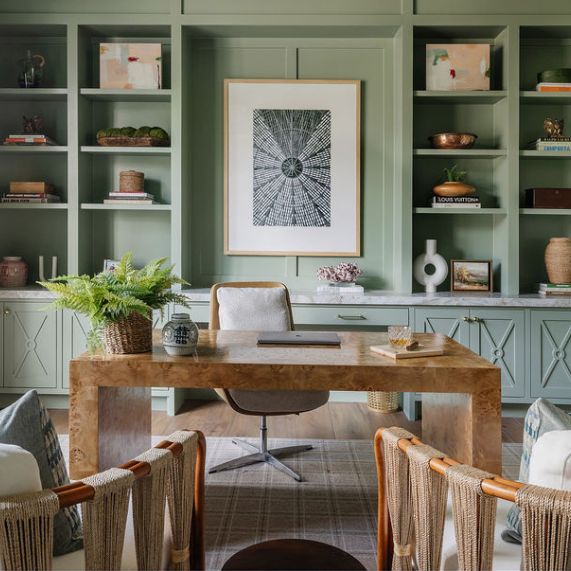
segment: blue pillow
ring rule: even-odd
[[[33,454],[39,467],[41,483],[44,489],[59,487],[70,483],[65,462],[54,426],[36,391],[30,391],[13,404],[0,411],[0,443],[18,445]],[[59,556],[83,548],[81,524],[77,506],[61,509],[56,515],[54,521],[54,556]]]

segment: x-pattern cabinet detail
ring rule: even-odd
[[[521,309],[454,308],[415,308],[415,328],[417,332],[442,333],[454,339],[502,369],[502,394],[504,398],[525,398],[527,382],[527,373],[525,364],[526,344],[525,310]]]
[[[534,311],[531,318],[531,371],[532,375],[531,396],[535,397],[558,398],[571,398],[571,311],[560,311],[556,312],[544,311]]]
[[[61,312],[50,312],[42,311],[43,304],[24,302],[7,302],[2,305],[2,331],[0,337],[2,341],[2,387],[8,390],[48,389],[61,389]]]

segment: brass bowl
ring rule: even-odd
[[[474,145],[477,135],[470,133],[439,133],[429,137],[429,139],[433,148],[442,149],[465,149],[470,148]]]

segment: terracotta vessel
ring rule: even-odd
[[[550,283],[561,284],[571,283],[571,237],[555,237],[550,239],[545,251],[545,262],[548,278]]]
[[[10,288],[11,287],[22,287],[26,285],[28,273],[28,267],[25,261],[23,261],[21,257],[15,257],[5,256],[0,263],[0,287]]]
[[[474,193],[476,189],[471,185],[467,184],[463,182],[445,182],[438,185],[433,188],[433,192],[438,196],[447,197],[458,197],[470,195]]]

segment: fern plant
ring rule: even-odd
[[[459,170],[456,164],[449,168],[444,168],[443,170],[445,177],[446,182],[461,182],[465,179],[467,175],[467,171],[463,170]]]
[[[152,310],[156,309],[161,311],[161,316],[165,306],[170,303],[176,303],[186,307],[190,307],[186,297],[172,290],[173,285],[190,285],[186,281],[173,274],[173,266],[164,266],[166,257],[152,261],[139,270],[134,267],[131,253],[126,253],[113,271],[104,271],[93,276],[85,275],[65,275],[38,283],[58,296],[51,306],[57,309],[68,309],[86,315],[91,323],[91,330],[88,336],[88,350],[93,351],[102,348],[101,333],[106,325],[123,320],[135,311],[151,320]]]

